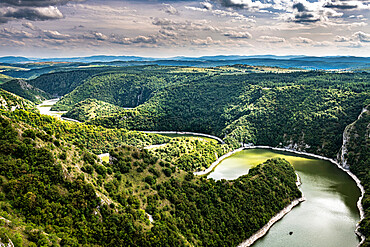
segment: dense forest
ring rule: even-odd
[[[15,94],[33,102],[37,104],[38,104],[47,99],[50,99],[50,95],[42,90],[33,86],[26,81],[21,79],[14,79],[1,84],[0,83],[0,88]]]
[[[195,246],[236,245],[259,229],[275,214],[291,201],[301,195],[295,184],[296,176],[292,167],[287,161],[279,159],[269,160],[251,170],[249,174],[232,181],[216,181],[194,176],[183,167],[174,165],[143,149],[121,144],[109,151],[111,158],[109,163],[102,162],[90,151],[89,144],[82,142],[78,145],[73,144],[76,139],[99,133],[102,128],[64,122],[47,116],[43,116],[21,110],[10,112],[1,112],[0,121],[0,222],[3,226],[0,231],[0,240],[6,242],[10,239],[17,246],[76,246],[83,245],[120,246]],[[69,135],[71,130],[76,130],[73,139]],[[154,222],[149,222],[147,214],[152,215]]]
[[[349,129],[346,159],[350,168],[361,180],[366,190],[363,203],[367,217],[361,224],[361,232],[370,237],[369,210],[369,115],[366,111],[357,119],[362,111],[370,104],[369,73],[308,71],[238,65],[210,68],[154,66],[71,68],[66,71],[47,73],[27,81],[13,80],[9,90],[25,98],[33,96],[41,100],[40,90],[46,95],[63,96],[53,110],[69,110],[64,116],[79,120],[86,124],[67,122],[38,114],[33,103],[2,90],[0,92],[1,120],[4,136],[1,143],[6,151],[1,153],[0,166],[2,160],[0,214],[3,218],[5,228],[0,231],[2,242],[8,235],[15,243],[20,241],[24,245],[55,245],[74,246],[88,244],[113,246],[122,245],[145,246],[233,246],[245,239],[262,226],[277,212],[301,194],[294,183],[295,175],[291,166],[284,160],[270,160],[251,170],[249,174],[232,181],[214,181],[192,175],[193,171],[204,170],[220,156],[244,144],[266,145],[294,149],[336,158],[343,144],[343,132]],[[215,135],[226,141],[223,145],[197,138],[177,138],[140,132],[142,130],[192,131]],[[96,154],[110,153],[110,163],[100,161]],[[153,216],[154,223],[148,220],[147,213]],[[9,220],[17,226],[18,231],[10,226]],[[29,183],[31,187],[24,187],[22,181]],[[369,239],[363,246],[370,246]],[[11,169],[4,168],[9,162]],[[8,189],[14,185],[18,190]]]

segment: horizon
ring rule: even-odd
[[[27,0],[19,1],[7,0],[0,3],[0,56],[47,57],[51,58],[70,57],[84,57],[99,54],[118,56],[165,57],[185,56],[189,57],[210,56],[216,54],[248,56],[270,54],[280,56],[300,54],[307,56],[370,56],[370,28],[368,24],[370,16],[370,2],[358,0],[302,0],[293,2],[289,0],[135,0]]]
[[[243,57],[261,57],[265,56],[278,57],[290,57],[294,58],[303,57],[329,58],[340,57],[367,58],[370,58],[370,56],[343,55],[325,55],[321,56],[309,55],[293,55],[289,54],[285,55],[263,54],[244,55],[236,54],[229,54],[231,55],[221,54],[210,55],[190,56],[183,55],[173,56],[169,56],[157,57],[153,56],[127,55],[93,54],[94,55],[78,56],[62,56],[58,57],[54,56],[50,57],[34,56],[10,55],[6,55],[4,56],[0,55],[0,58],[17,58],[36,59],[40,59],[44,60],[49,59],[64,59],[62,58],[69,59],[85,58],[100,57],[132,57],[154,59],[158,60],[161,59],[184,58],[196,58],[198,59],[206,57]]]

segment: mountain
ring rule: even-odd
[[[180,56],[178,57],[160,58],[131,56],[96,56],[84,57],[50,58],[35,58],[13,57],[6,57],[0,58],[0,62],[7,63],[18,63],[53,62],[84,63],[93,63],[95,64],[110,63],[110,65],[116,64],[121,66],[144,65],[154,64],[172,66],[170,65],[181,66],[197,66],[206,67],[221,66],[239,64],[246,64],[256,66],[275,66],[287,68],[291,67],[311,69],[322,69],[326,70],[331,69],[344,69],[349,70],[353,69],[370,68],[370,57],[339,56],[316,57],[304,56],[286,56],[264,55],[245,56],[227,55],[219,55],[217,56],[187,57]]]

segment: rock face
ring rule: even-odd
[[[341,148],[337,155],[337,159],[341,166],[346,169],[349,169],[352,164],[358,160],[358,156],[361,156],[361,152],[363,152],[369,149],[368,145],[370,138],[369,133],[370,135],[370,113],[369,111],[370,105],[367,105],[361,112],[356,121],[347,126],[343,134],[343,143]],[[361,142],[364,142],[364,150],[358,147]]]

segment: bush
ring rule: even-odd
[[[153,176],[149,176],[145,177],[144,181],[150,185],[152,185],[156,184],[156,178]]]
[[[172,174],[172,170],[169,168],[166,168],[162,169],[162,172],[168,177],[170,177]]]
[[[82,167],[81,170],[86,173],[91,174],[93,173],[94,169],[91,165],[86,165]]]
[[[30,129],[26,129],[28,130],[25,130],[22,134],[23,137],[27,137],[33,139],[37,138],[36,137],[36,133],[32,130]]]

